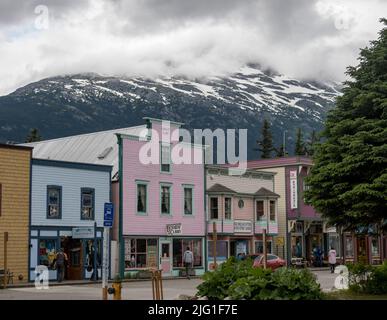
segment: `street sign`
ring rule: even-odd
[[[276,245],[279,246],[283,246],[284,244],[284,237],[277,237],[275,238],[276,240]]]
[[[113,203],[105,203],[104,206],[104,227],[112,227],[113,225],[114,211],[114,207]]]

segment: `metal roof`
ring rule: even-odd
[[[123,134],[136,136],[140,136],[141,131],[146,129],[146,125],[131,127],[78,135],[43,141],[21,144],[24,146],[34,147],[33,152],[33,158],[56,160],[96,164],[109,165],[113,166],[112,173],[112,178],[115,179],[118,171],[118,147],[116,134]]]
[[[235,191],[231,189],[226,187],[226,186],[219,184],[215,184],[207,190],[207,192],[222,193],[236,193]]]

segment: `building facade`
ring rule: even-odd
[[[167,127],[163,126],[160,120],[147,118],[147,128],[144,136],[118,135],[119,151],[119,200],[120,224],[118,228],[120,239],[120,272],[122,277],[128,273],[132,274],[148,268],[162,268],[164,276],[179,276],[184,269],[183,254],[188,246],[194,255],[193,268],[195,275],[203,274],[205,270],[205,249],[204,164],[204,154],[202,146],[179,142],[179,131],[181,124],[172,122]],[[180,164],[173,160],[179,150],[183,153],[186,161]],[[151,160],[146,157],[144,151],[147,147],[152,148]],[[195,158],[201,161],[197,164],[193,163]]]
[[[308,187],[305,182],[305,178],[309,173],[313,161],[307,157],[285,157],[282,158],[248,161],[248,168],[254,170],[275,172],[275,192],[280,195],[279,204],[279,231],[278,236],[283,239],[286,258],[289,263],[295,258],[302,258],[311,264],[315,264],[315,257],[314,253],[319,247],[325,256],[331,246],[335,248],[340,258],[342,254],[341,246],[339,234],[335,228],[327,228],[320,215],[315,211],[313,207],[305,203],[304,198],[304,192]],[[276,253],[281,256],[281,252]]]
[[[278,234],[278,203],[279,195],[273,192],[274,188],[274,174],[269,172],[258,172],[251,169],[242,174],[230,174],[231,168],[216,166],[206,166],[207,209],[208,257],[207,261],[209,270],[214,268],[214,247],[216,246],[217,265],[232,256],[236,257],[240,254],[250,254],[263,253],[263,229],[267,231],[267,247],[268,253],[274,253],[274,245],[273,238]],[[216,243],[213,242],[216,236]]]
[[[8,231],[7,252],[7,268],[13,275],[13,279],[14,283],[28,280],[28,237],[29,233],[30,199],[31,165],[32,148],[0,144],[0,253],[0,269],[4,270],[4,233]]]
[[[111,166],[77,163],[54,160],[32,159],[31,210],[29,264],[29,280],[34,280],[36,275],[35,271],[36,265],[45,265],[49,270],[49,280],[57,280],[58,275],[54,265],[55,255],[61,247],[68,257],[68,265],[65,270],[65,280],[78,280],[96,278],[98,274],[93,271],[97,270],[100,279],[101,273],[104,208],[104,203],[110,202],[110,196]]]

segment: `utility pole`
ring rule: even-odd
[[[216,222],[213,222],[213,247],[214,263],[214,271],[217,267],[217,249],[216,251],[217,243],[217,229]]]
[[[8,278],[7,261],[7,248],[8,236],[8,232],[4,232],[4,285],[4,289],[6,288],[8,280],[7,278]]]

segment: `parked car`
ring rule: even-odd
[[[285,260],[284,260],[277,256],[273,254],[267,254],[267,267],[273,270],[277,269],[277,268],[285,266],[286,264]],[[253,267],[263,267],[263,255],[258,255],[255,259],[253,265]]]

